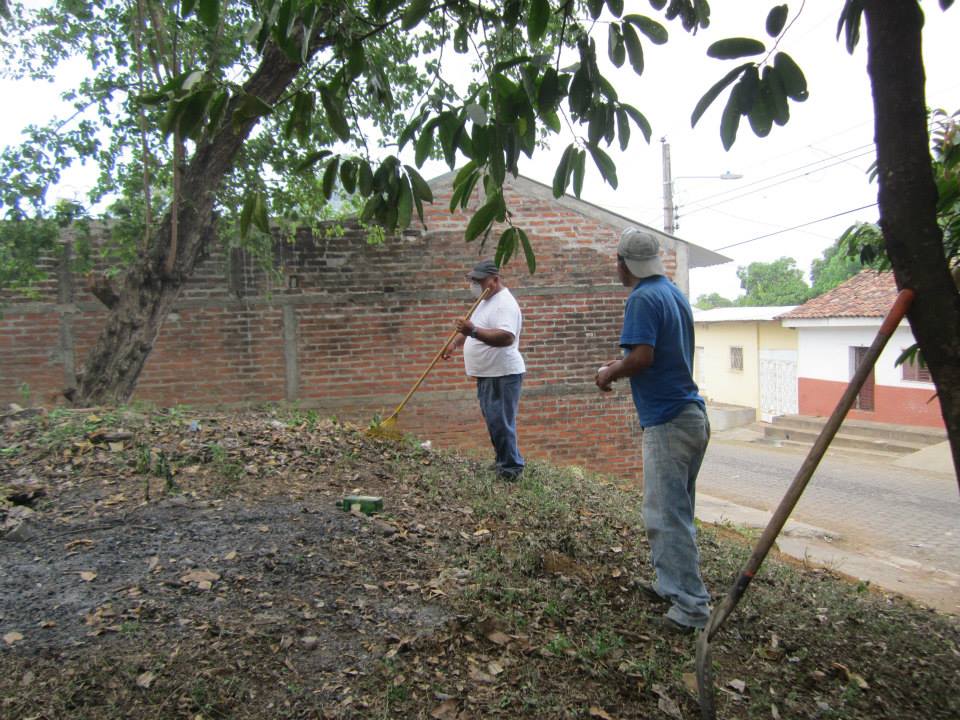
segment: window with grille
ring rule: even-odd
[[[901,365],[902,375],[902,379],[906,381],[932,382],[932,378],[928,367],[920,364],[915,354],[914,356]]]
[[[730,349],[730,369],[736,371],[743,371],[743,348],[738,346],[732,346]]]

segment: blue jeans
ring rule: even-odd
[[[687,626],[704,627],[709,615],[709,595],[701,579],[694,521],[696,480],[710,437],[710,427],[705,411],[692,402],[668,423],[644,428],[643,435],[644,494],[642,510],[656,576],[655,590],[673,603],[666,615],[671,619]]]
[[[521,393],[523,373],[497,377],[477,377],[477,393],[480,406],[496,455],[496,463],[498,474],[513,477],[519,476],[525,464],[517,446],[516,419]]]

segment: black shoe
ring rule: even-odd
[[[652,584],[641,580],[635,580],[632,586],[641,593],[648,600],[654,603],[665,605],[670,604],[670,600],[662,596],[657,592]]]
[[[665,615],[653,618],[652,623],[653,624],[670,633],[677,635],[691,635],[702,629],[697,627],[680,623]]]
[[[523,470],[522,469],[514,471],[503,471],[505,470],[498,471],[497,475],[498,479],[502,480],[506,482],[515,482],[519,480],[522,474]]]

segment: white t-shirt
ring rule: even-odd
[[[522,318],[519,305],[508,289],[504,288],[493,296],[479,304],[471,319],[477,329],[500,329],[514,334],[514,342],[508,347],[495,347],[473,338],[467,337],[463,349],[466,374],[472,377],[498,377],[525,372],[525,363],[519,351],[519,343],[522,326]]]

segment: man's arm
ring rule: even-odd
[[[515,338],[514,334],[508,331],[494,328],[477,328],[471,321],[459,319],[456,324],[458,330],[461,334],[461,338],[465,338],[475,332],[475,338],[488,345],[495,347],[507,347],[513,344]]]
[[[603,392],[612,390],[611,384],[617,379],[631,377],[651,366],[654,361],[654,347],[650,345],[634,345],[626,356],[621,359],[612,361],[599,369],[596,378],[596,384]]]

